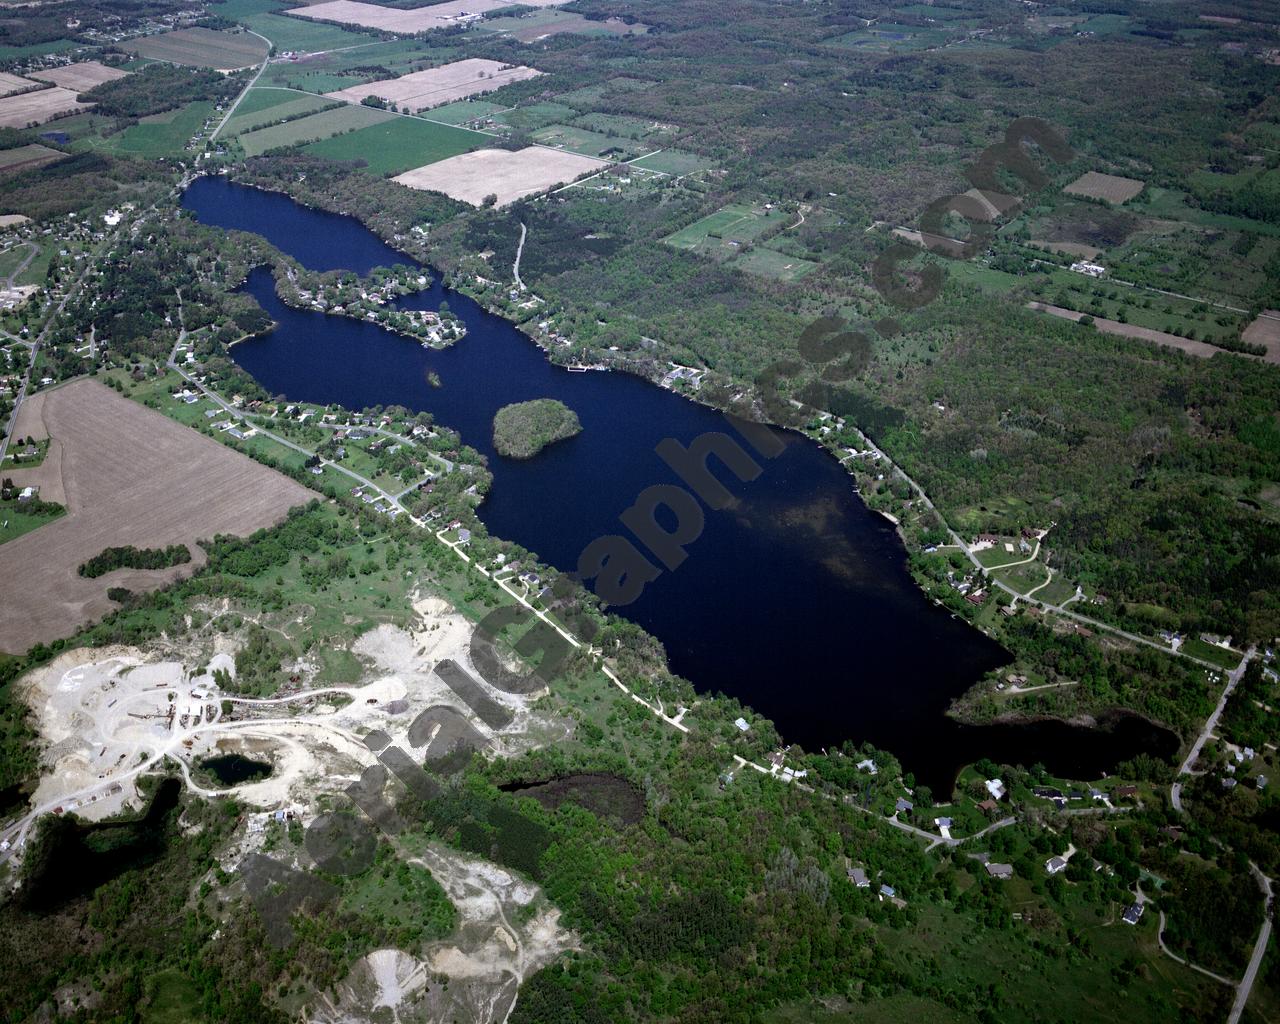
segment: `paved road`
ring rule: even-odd
[[[523,248],[526,240],[527,230],[525,223],[521,223],[521,232],[513,267],[514,282],[520,291],[525,291],[525,286],[520,276],[520,264]]]
[[[1238,1024],[1249,997],[1266,950],[1271,931],[1271,916],[1273,896],[1272,880],[1263,874],[1254,863],[1250,861],[1250,868],[1265,896],[1264,919],[1249,963],[1238,987],[1236,996],[1226,1024]]]
[[[1228,679],[1217,705],[1206,721],[1204,726],[1179,769],[1177,778],[1171,786],[1171,802],[1175,811],[1182,813],[1181,793],[1182,785],[1181,778],[1191,774],[1191,767],[1195,762],[1208,738],[1216,727],[1230,696],[1245,672],[1248,664],[1256,653],[1256,647],[1250,646],[1238,666],[1228,674]]]
[[[275,46],[271,40],[257,32],[246,29],[249,33],[258,37],[268,44],[268,53],[252,79],[236,98],[225,113],[223,118],[210,135],[209,140],[214,141],[249,91],[255,86],[271,60],[271,49]]]

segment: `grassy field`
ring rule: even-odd
[[[78,44],[70,40],[56,40],[24,46],[18,46],[0,45],[0,61],[6,61],[28,59],[53,53],[59,53],[75,48]]]
[[[334,91],[388,76],[381,73],[370,74],[352,70],[376,65],[398,76],[420,68],[424,64],[445,62],[461,54],[460,50],[438,47],[429,49],[421,42],[411,39],[400,39],[360,45],[348,50],[334,51],[296,62],[283,61],[269,64],[259,81],[259,85],[286,86],[314,92]]]
[[[714,162],[706,158],[690,152],[674,149],[664,149],[658,152],[640,158],[632,162],[632,166],[674,175],[684,175],[716,167]]]
[[[489,142],[482,135],[462,129],[414,118],[387,116],[391,118],[354,132],[307,146],[307,152],[334,160],[366,160],[368,172],[380,175],[394,174],[483,147]],[[370,108],[348,107],[349,110]]]
[[[604,156],[628,158],[639,155],[656,147],[630,139],[609,136],[602,133],[562,124],[555,124],[534,132],[531,137],[540,144],[595,158]]]
[[[431,109],[430,114],[431,119],[455,125],[459,125],[496,114],[506,109],[503,105],[481,100],[461,100]]]
[[[744,244],[753,240],[769,228],[785,222],[788,216],[778,209],[766,210],[761,206],[738,203],[728,205],[666,237],[663,241],[673,247],[726,258],[736,254]]]
[[[299,145],[325,140],[342,133],[350,133],[396,117],[387,111],[362,106],[344,105],[335,109],[315,114],[282,124],[260,129],[241,135],[239,140],[247,156],[255,156],[280,147]]]
[[[334,102],[318,97],[306,96],[282,90],[253,90],[237,109],[235,115],[227,123],[223,132],[230,136],[234,136],[285,120],[298,118],[333,106]],[[251,100],[259,101],[248,110],[244,110]]]
[[[124,131],[107,137],[97,147],[117,154],[150,158],[174,156],[183,152],[189,140],[208,118],[217,113],[213,102],[196,102],[175,110],[144,118]]]
[[[377,37],[367,33],[344,30],[336,26],[268,13],[243,15],[235,19],[250,29],[271,40],[277,50],[310,53],[339,49],[377,42]]]
[[[55,521],[63,515],[65,511],[53,516],[37,516],[24,511],[24,507],[15,501],[0,502],[0,544],[13,540],[42,526]]]
[[[604,134],[612,133],[616,135],[638,140],[661,134],[669,128],[656,126],[654,122],[628,116],[594,112],[590,112],[576,117],[571,122],[573,126]]]
[[[533,131],[575,116],[575,109],[559,102],[542,102],[523,106],[495,115],[494,121],[520,130]]]
[[[792,281],[797,280],[818,268],[821,264],[801,258],[784,254],[765,247],[754,247],[734,260],[733,265],[743,271],[760,276],[783,281]]]

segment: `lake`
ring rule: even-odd
[[[707,511],[705,530],[689,545],[687,561],[648,584],[639,599],[619,610],[664,643],[672,669],[704,692],[724,692],[772,719],[786,740],[812,750],[848,739],[874,742],[938,792],[948,791],[958,767],[982,757],[1015,764],[1042,762],[1058,773],[1091,777],[1144,750],[1171,755],[1177,738],[1131,718],[1111,733],[1057,724],[970,728],[943,715],[951,700],[1008,657],[1001,647],[930,601],[909,576],[903,545],[890,523],[861,504],[845,471],[817,444],[795,433],[775,432],[786,446],[777,457],[756,459],[764,471],[749,483],[718,473],[737,500],[724,511]],[[682,483],[654,451],[666,437],[686,445],[707,432],[722,432],[741,440],[723,414],[623,373],[574,373],[554,366],[516,327],[439,284],[399,302],[402,308],[436,309],[444,299],[468,327],[468,336],[441,352],[364,322],[289,308],[276,297],[270,272],[259,268],[244,285],[279,326],[273,332],[233,347],[232,357],[270,392],[298,400],[352,408],[395,404],[426,411],[488,457],[494,486],[478,513],[492,534],[517,542],[557,568],[573,570],[585,545],[606,534],[627,534],[618,517],[650,485]],[[311,270],[348,269],[363,273],[378,265],[413,264],[354,219],[307,208],[286,197],[206,176],[189,187],[182,204],[206,224],[257,232]],[[583,432],[527,460],[505,459],[492,449],[492,417],[504,404],[545,397],[561,400],[578,414]],[[440,388],[426,382],[431,371],[439,375]]]

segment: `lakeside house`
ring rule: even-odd
[[[897,798],[895,805],[895,813],[901,813],[910,814],[913,809],[913,804],[904,798]]]
[[[1003,799],[1007,792],[1005,785],[999,778],[986,780],[984,784],[992,799],[996,801]]]

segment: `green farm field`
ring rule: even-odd
[[[333,160],[365,160],[369,173],[385,175],[398,173],[487,146],[490,140],[478,133],[417,118],[389,115],[368,127],[307,146],[306,152]],[[347,110],[368,110],[372,108],[348,107]]]
[[[235,115],[225,124],[224,133],[234,136],[266,126],[312,114],[336,105],[333,101],[316,96],[308,96],[282,90],[253,90],[238,107]]]
[[[248,156],[256,156],[274,149],[294,145],[302,145],[328,139],[342,133],[349,133],[396,117],[388,112],[362,106],[345,105],[282,124],[256,130],[240,136],[239,141]]]

